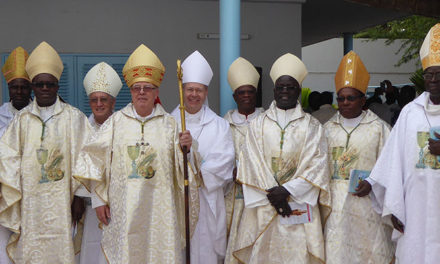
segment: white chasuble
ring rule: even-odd
[[[11,122],[16,113],[18,113],[18,110],[13,106],[11,102],[5,102],[0,108],[0,137],[2,136],[10,122]]]
[[[109,225],[103,227],[102,247],[108,263],[112,264],[141,263],[183,263],[185,232],[184,204],[183,155],[179,146],[178,127],[175,120],[158,104],[154,107],[152,117],[143,121],[139,120],[131,103],[123,109],[115,113],[101,126],[99,131],[91,136],[82,150],[74,175],[83,182],[95,181],[93,192],[110,207],[111,219]],[[198,203],[197,182],[194,174],[189,169],[189,183],[190,221],[192,234],[197,222],[199,208]]]
[[[368,109],[361,114],[358,121],[351,126],[347,126],[339,112],[332,117],[324,126],[328,144],[330,175],[330,188],[332,207],[332,211],[325,224],[326,263],[333,264],[356,263],[360,264],[367,263],[390,263],[394,255],[395,247],[391,239],[392,226],[384,222],[380,215],[376,213],[372,206],[370,196],[358,197],[348,192],[350,171],[354,170],[371,171],[390,132],[390,128],[388,124]]]
[[[194,141],[198,142],[198,151],[201,157],[200,168],[204,185],[199,188],[200,198],[200,209],[199,220],[193,237],[191,243],[191,260],[192,264],[200,263],[215,264],[219,261],[224,258],[226,250],[226,212],[224,198],[224,189],[228,183],[232,181],[232,176],[235,158],[233,141],[228,122],[214,113],[208,106],[203,105],[201,110],[197,113],[193,115],[186,113],[186,125],[192,136]],[[177,107],[172,113],[180,125],[180,113]]]
[[[0,108],[0,137],[2,136],[10,122],[11,122],[14,116],[18,111],[18,110],[14,108],[11,102],[5,102]],[[6,251],[6,247],[8,243],[9,238],[12,233],[13,232],[9,231],[6,227],[0,226],[0,263],[9,264],[7,263],[12,263],[10,260],[8,255]]]
[[[227,187],[225,198],[227,222],[228,241],[225,259],[225,263],[236,263],[236,259],[232,255],[232,251],[234,247],[238,229],[238,226],[240,222],[242,213],[244,207],[243,192],[241,185],[235,182],[231,182]],[[235,166],[237,167],[239,163],[238,159],[242,144],[243,144],[247,128],[250,122],[265,110],[262,108],[256,108],[254,112],[247,116],[240,114],[237,109],[231,110],[227,112],[224,118],[229,122],[234,142],[234,145],[236,162]]]
[[[75,161],[85,140],[89,136],[90,126],[85,115],[77,109],[58,100],[54,105],[45,110],[37,106],[36,100],[16,115],[0,141],[0,181],[2,185],[0,207],[0,224],[8,228],[14,232],[7,247],[8,253],[15,263],[74,263],[74,257],[71,226],[71,202],[75,191],[80,184],[77,180],[73,179],[71,169],[75,166]]]
[[[83,217],[78,224],[78,230],[77,234],[74,239],[75,251],[76,256],[77,260],[76,262],[82,264],[95,263],[99,263],[99,259],[104,258],[102,251],[101,245],[102,235],[102,231],[99,227],[99,221],[95,211],[92,207],[91,203],[86,203],[86,205]],[[86,197],[87,201],[91,200],[91,195],[85,187],[81,185],[78,189],[75,194],[77,196]],[[88,120],[91,125],[93,129],[93,133],[98,132],[100,125],[95,121],[93,113],[88,118]]]
[[[324,248],[324,242],[321,223],[321,217],[325,218],[329,214],[330,205],[328,168],[327,157],[327,145],[323,129],[319,121],[307,114],[299,107],[285,111],[277,108],[274,101],[269,108],[250,123],[239,158],[238,179],[242,184],[245,204],[238,230],[238,234],[232,255],[241,263],[325,263]],[[312,215],[311,222],[304,224],[283,224],[279,215],[270,203],[266,196],[266,190],[276,186],[284,186],[291,195],[288,200],[302,204],[306,204],[311,207]]]
[[[404,235],[394,228],[392,237],[397,241],[396,256],[396,263],[402,264],[419,263],[438,263],[440,256],[440,191],[440,163],[437,156],[432,155],[428,148],[428,142],[430,127],[440,127],[440,114],[430,111],[428,106],[429,94],[425,92],[403,108],[393,129],[370,176],[373,182],[374,204],[383,217],[390,215],[396,216],[404,225]]]

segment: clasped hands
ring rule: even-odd
[[[292,211],[288,203],[288,198],[290,194],[283,186],[277,186],[266,190],[268,192],[267,197],[273,207],[274,207],[278,214],[284,217],[286,216],[288,217],[291,215]]]

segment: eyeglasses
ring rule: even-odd
[[[277,86],[275,87],[276,91],[280,92],[284,90],[285,89],[289,92],[295,91],[293,90],[300,88],[296,86]]]
[[[90,98],[89,101],[90,104],[97,104],[99,100],[102,104],[106,104],[109,100],[108,98],[104,97],[102,98]]]
[[[141,92],[141,90],[147,92],[149,92],[153,91],[157,89],[157,87],[151,86],[141,86],[135,85],[131,87],[131,90],[137,93]]]
[[[424,73],[423,76],[424,80],[429,81],[436,81],[440,80],[440,72],[436,72],[432,73],[430,72],[426,72],[428,73]],[[434,76],[434,80],[433,78]]]
[[[360,95],[358,96],[350,96],[344,97],[340,96],[336,97],[337,102],[344,102],[346,100],[350,102],[354,102],[356,100],[364,97],[364,95]]]
[[[32,83],[33,86],[37,88],[44,88],[44,86],[45,86],[50,89],[52,89],[58,87],[58,83],[56,82],[40,82],[36,83]]]

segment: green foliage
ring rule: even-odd
[[[420,48],[426,35],[431,27],[440,21],[434,18],[419,16],[411,16],[406,18],[389,22],[385,24],[369,28],[355,35],[354,38],[367,38],[373,41],[380,39],[386,39],[385,44],[389,45],[393,43],[397,40],[403,40],[401,47],[397,50],[395,54],[399,54],[403,50],[403,55],[397,63],[396,67],[418,58]]]
[[[424,81],[423,76],[423,69],[419,69],[410,77],[410,81],[414,84],[416,88],[417,94],[420,94],[425,91]]]

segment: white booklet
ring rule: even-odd
[[[303,203],[305,204],[301,204],[294,202],[289,202],[289,205],[292,210],[292,214],[288,217],[282,217],[280,214],[279,218],[280,224],[284,225],[288,225],[299,224],[309,223],[313,221],[312,214],[312,208],[309,204]]]

